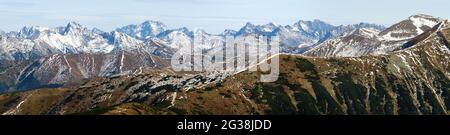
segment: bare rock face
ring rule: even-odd
[[[138,74],[150,69],[160,69],[168,67],[169,60],[143,52],[138,52],[132,53],[123,51],[109,54],[69,54],[66,55],[62,54],[57,54],[31,61],[26,61],[18,63],[14,61],[5,61],[3,67],[5,73],[0,75],[5,80],[2,82],[10,82],[8,83],[3,83],[3,87],[2,91],[19,91],[47,87],[53,88],[56,87],[76,85],[84,80],[99,77],[108,77],[118,75]]]

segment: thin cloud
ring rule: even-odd
[[[37,5],[37,3],[29,2],[25,2],[11,1],[8,1],[4,2],[0,2],[0,6],[11,7],[29,7]]]
[[[108,18],[103,16],[89,15],[46,15],[48,16],[44,16],[44,18],[52,20],[70,21],[74,21],[91,22],[95,22],[107,20]]]
[[[134,0],[135,2],[150,3],[167,3],[190,4],[241,4],[245,3],[246,0]]]
[[[159,18],[176,19],[181,19],[200,20],[214,20],[219,21],[221,20],[232,21],[259,20],[267,20],[267,18],[260,18],[242,17],[237,17],[219,16],[190,16],[172,15],[122,15],[122,18],[132,21],[143,21],[155,18]]]

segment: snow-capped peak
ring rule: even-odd
[[[144,27],[146,26],[150,26],[152,28],[158,28],[162,27],[163,28],[168,27],[163,23],[158,21],[148,20],[146,21],[141,24],[140,25]]]
[[[149,36],[154,36],[160,33],[161,32],[165,31],[167,28],[167,27],[164,23],[157,21],[147,21],[143,22],[140,26],[142,30],[148,29],[152,32],[147,34],[154,34]]]
[[[156,38],[166,40],[169,38],[174,38],[180,36],[186,37],[190,37],[190,38],[194,36],[194,32],[190,31],[188,28],[184,27],[180,28],[174,29],[164,31],[164,32],[159,33],[156,37]]]
[[[33,39],[38,37],[41,31],[42,30],[43,30],[42,28],[34,27],[35,26],[29,27],[25,26],[27,27],[23,27],[19,32],[17,36],[23,38],[29,39]]]
[[[237,31],[229,29],[225,29],[227,30],[223,30],[225,31],[220,34],[222,36],[232,36],[236,35]]]
[[[246,33],[253,32],[253,30],[254,30],[256,26],[253,24],[249,22],[247,22],[246,25],[239,30],[239,33]]]
[[[253,23],[249,22],[247,22],[244,27],[245,28],[250,28],[255,26]]]
[[[160,41],[165,43],[168,46],[172,48],[180,48],[182,44],[183,45],[189,45],[194,37],[194,33],[193,32],[188,30],[186,27],[182,27],[177,29],[167,30],[157,35],[157,40],[161,40]]]
[[[308,24],[306,24],[302,21],[300,22],[299,23],[299,27],[297,28],[300,28],[305,31],[309,31],[309,27],[306,25]]]
[[[278,25],[276,25],[276,24],[271,22],[271,23],[266,24],[261,26],[262,31],[261,29],[261,31],[266,32],[271,32],[275,30],[277,27],[278,29]]]
[[[408,19],[402,21],[388,28],[382,32],[381,31],[380,36],[384,38],[386,40],[395,40],[393,41],[405,40],[410,39],[416,36],[421,34],[429,29],[430,29],[442,21],[442,19],[427,15],[421,14],[417,14],[419,15],[415,15],[408,17]]]
[[[196,28],[195,30],[194,28],[194,33],[195,35],[199,35],[208,34],[204,29]]]
[[[277,24],[271,23],[263,25],[256,25],[249,22],[245,24],[245,26],[240,29],[236,34],[236,36],[252,34],[262,34],[266,35],[271,33],[280,26],[275,25]]]
[[[181,28],[175,29],[167,31],[167,32],[174,33],[182,33],[186,35],[192,36],[193,34],[192,30],[191,32],[187,27],[183,27]]]
[[[134,37],[138,39],[145,40],[156,36],[167,29],[167,27],[164,23],[157,21],[153,21],[149,20],[137,25],[128,25],[121,28],[116,29],[116,31],[124,33],[130,36]]]
[[[136,49],[139,44],[140,46],[143,42],[140,40],[138,40],[126,34],[120,32],[114,31],[112,32],[110,32],[110,36],[109,40],[110,44],[113,44],[116,48],[125,50],[129,50]]]
[[[417,15],[413,15],[409,17],[409,19],[414,18],[424,18],[435,19],[435,17],[430,15],[422,14],[415,14]]]
[[[88,28],[83,27],[82,25],[75,22],[69,22],[65,28],[63,33],[61,34],[66,35],[71,34],[76,35],[80,35],[83,31],[87,29]]]
[[[297,28],[295,29],[299,31],[304,31],[309,33],[315,31],[316,31],[321,28],[324,29],[330,29],[334,27],[333,25],[329,24],[319,20],[316,19],[312,21],[305,21],[301,20],[294,24],[293,26]]]
[[[409,20],[412,21],[412,22],[416,28],[417,33],[419,34],[424,32],[424,30],[422,29],[424,26],[430,28],[434,27],[435,25],[441,21],[441,19],[437,18],[434,17],[429,15],[419,14],[420,15],[416,15],[409,17]]]
[[[76,22],[72,22],[74,21],[70,22],[67,24],[67,28],[82,28],[84,27],[80,24]]]
[[[329,32],[335,28],[336,27],[332,25],[319,20],[309,21],[305,21],[301,20],[299,21],[293,25],[293,30],[295,31],[302,32],[309,35],[317,38],[320,39],[324,38],[328,33]]]
[[[100,34],[105,33],[104,31],[95,27],[91,30],[91,31],[96,34]]]
[[[377,34],[378,35],[380,31],[376,29],[372,28],[360,28],[356,30],[351,34],[349,35],[357,35],[368,38],[377,38]]]

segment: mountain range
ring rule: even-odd
[[[301,53],[326,40],[331,39],[361,28],[384,29],[384,27],[379,25],[364,23],[349,25],[334,26],[318,20],[312,21],[300,21],[292,25],[282,26],[271,23],[264,25],[255,25],[249,22],[238,31],[227,30],[219,34],[210,34],[200,28],[192,31],[186,28],[169,29],[164,23],[155,21],[146,21],[140,24],[121,27],[111,32],[105,32],[96,28],[89,29],[75,22],[71,22],[62,27],[48,28],[36,26],[26,27],[17,32],[2,33],[0,39],[0,61],[2,61],[0,91],[19,91],[52,86],[61,86],[82,80],[97,77],[105,77],[122,74],[136,73],[147,70],[166,68],[172,55],[180,48],[191,43],[195,38],[200,40],[206,44],[195,48],[211,50],[219,44],[224,43],[225,37],[245,38],[250,36],[261,35],[279,36],[281,40],[281,51],[288,53]],[[154,58],[161,62],[153,62]]]
[[[165,47],[178,48],[177,46],[169,46],[177,42],[183,43],[187,42],[195,37],[204,37],[208,40],[214,38],[223,40],[226,36],[243,37],[254,34],[263,35],[277,35],[281,37],[284,46],[294,49],[293,51],[298,51],[297,47],[310,47],[327,39],[336,37],[360,28],[371,28],[379,30],[384,30],[383,26],[372,24],[363,23],[352,25],[348,25],[334,26],[318,20],[312,21],[300,21],[292,25],[283,26],[272,23],[264,25],[256,25],[248,23],[238,31],[230,30],[226,30],[222,33],[216,35],[208,33],[201,29],[197,29],[193,31],[186,28],[168,29],[164,23],[155,21],[146,21],[137,25],[130,25],[119,28],[111,32],[105,32],[96,28],[89,29],[75,22],[69,22],[66,26],[53,28],[48,28],[36,26],[26,27],[17,32],[13,31],[7,33],[1,32],[1,46],[0,59],[5,60],[26,60],[33,59],[54,54],[99,53],[104,54],[116,51],[132,51],[138,49],[146,49],[155,47],[154,42],[163,43]]]
[[[18,32],[0,32],[0,90],[7,93],[0,95],[0,113],[8,114],[174,114],[335,114],[447,114],[450,107],[450,43],[450,25],[448,20],[420,14],[411,16],[400,22],[386,28],[380,25],[363,23],[350,25],[333,26],[319,20],[309,21],[300,21],[292,25],[282,26],[271,23],[263,25],[248,23],[237,31],[227,30],[219,34],[210,34],[201,29],[191,30],[185,28],[169,29],[162,22],[148,21],[141,24],[124,26],[111,32],[105,32],[95,28],[91,30],[73,22],[64,27],[51,28],[35,27],[25,27]],[[259,82],[258,77],[263,71],[245,71],[231,74],[227,73],[195,72],[175,72],[169,66],[171,56],[181,47],[199,37],[208,44],[201,49],[212,50],[228,36],[243,38],[257,35],[280,36],[281,53],[273,56],[280,58],[280,75],[277,81],[268,83]]]

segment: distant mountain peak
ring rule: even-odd
[[[271,22],[265,25],[263,26],[273,26],[274,27],[279,26],[275,23]]]
[[[168,28],[167,27],[164,23],[159,21],[148,20],[144,22],[139,25],[138,27],[140,27],[144,29],[149,29],[153,32],[157,32],[153,34],[158,34],[158,32],[161,32]]]
[[[205,30],[200,28],[196,28],[195,30],[194,28],[194,33],[198,35],[199,34],[208,34]]]
[[[268,32],[270,32],[274,30],[278,27],[280,26],[274,23],[271,22],[267,24],[261,26],[263,29],[263,31]]]
[[[330,24],[329,24],[323,21],[318,19],[315,19],[311,21],[300,20],[295,24],[303,24],[301,23],[306,24],[317,24],[328,25],[332,25]]]
[[[432,28],[440,22],[442,21],[442,19],[428,15],[422,14],[416,14],[418,15],[413,15],[402,21],[388,28],[380,33],[380,37],[381,36],[387,40],[406,40],[421,34],[425,31],[426,31]]]
[[[274,23],[270,23],[263,25],[256,25],[252,23],[248,22],[247,22],[245,26],[240,29],[236,34],[236,35],[240,35],[255,34],[269,34],[273,32],[273,31],[279,27]]]
[[[166,26],[163,22],[151,20],[146,20],[148,21],[144,21],[144,22],[140,24],[143,25],[158,25],[166,27]]]
[[[378,35],[380,31],[376,29],[372,28],[359,28],[357,29],[352,33],[349,35],[356,35],[368,38],[377,38],[377,34]]]
[[[253,23],[249,22],[247,22],[244,27],[248,27],[255,26]]]
[[[68,23],[67,26],[68,27],[81,28],[82,28],[82,25],[76,22],[72,21]]]
[[[83,29],[84,27],[80,24],[76,22],[70,22],[66,25],[66,29],[72,30],[77,29]]]
[[[145,40],[154,37],[167,29],[167,26],[163,23],[158,21],[148,20],[141,23],[142,24],[134,25],[136,24],[129,25],[116,29],[116,31],[124,33],[132,37],[139,38],[137,39]]]
[[[248,22],[241,28],[240,32],[242,30],[250,30],[255,28],[256,26],[256,25],[250,22]]]
[[[182,39],[189,38],[193,38],[195,33],[192,31],[191,31],[186,27],[180,27],[182,28],[173,29],[162,32],[156,36],[157,38],[162,39],[167,41],[168,40],[176,40],[176,38],[184,38]]]
[[[227,30],[223,30],[225,31],[220,34],[220,35],[225,36],[234,36],[237,32],[237,31],[229,29],[225,29]]]
[[[45,30],[49,30],[48,28],[37,26],[26,26],[22,28],[18,33],[18,37],[26,38],[28,39],[33,38],[37,38],[41,33],[42,32],[47,31]]]
[[[190,30],[186,27],[182,27],[174,30],[178,31],[182,31],[184,33],[188,33],[192,31],[188,31]]]
[[[429,15],[421,14],[416,14],[418,15],[413,15],[408,18],[408,20],[413,21],[411,22],[415,24],[413,25],[426,25],[430,27],[432,27],[443,20],[443,19]]]
[[[301,20],[296,23],[293,25],[293,29],[296,31],[303,32],[311,36],[317,37],[320,39],[324,38],[328,33],[330,31],[336,27],[332,25],[316,19],[316,20],[311,21],[307,21]]]
[[[72,22],[74,21],[70,22],[66,25],[66,26],[63,33],[62,33],[63,35],[72,34],[80,34],[83,30],[88,29],[84,27],[80,24],[76,22]]]
[[[409,17],[410,19],[413,18],[438,18],[430,15],[424,14],[415,14],[417,15],[413,15]]]
[[[106,33],[104,31],[95,27],[91,30],[93,33],[99,34]]]

